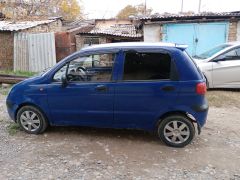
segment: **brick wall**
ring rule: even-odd
[[[0,32],[0,69],[3,70],[12,70],[13,68],[13,61],[14,53],[13,49],[14,41],[14,37],[13,33],[9,32]]]
[[[230,42],[231,41],[237,41],[237,28],[238,24],[237,26],[238,22],[236,21],[230,21],[229,24],[228,41]]]
[[[84,36],[78,35],[74,36],[76,37],[76,48],[78,52],[83,46],[84,44]]]
[[[35,27],[24,30],[20,31],[22,32],[35,33],[53,32],[61,32],[62,30],[62,22],[59,18],[59,20],[57,20],[53,22],[47,24],[43,24]]]

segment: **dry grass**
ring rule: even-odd
[[[221,107],[236,107],[240,108],[240,91],[221,90],[220,90],[211,90],[207,92],[207,98],[210,106]]]

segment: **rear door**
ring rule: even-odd
[[[129,128],[133,128],[148,129],[152,127],[159,114],[164,111],[176,102],[177,100],[179,90],[175,66],[169,54],[165,53],[133,52],[125,52],[125,59],[123,62],[123,70],[124,71],[120,72],[121,76],[119,81],[117,82],[115,90],[115,98],[114,117],[115,123],[117,127]]]
[[[218,60],[217,62],[213,62],[212,77],[213,75],[213,86],[216,87],[225,87],[240,88],[240,48],[236,48],[234,49],[229,51],[224,54],[223,54],[216,58]]]

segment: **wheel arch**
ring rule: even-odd
[[[155,124],[155,131],[156,131],[159,125],[162,121],[164,119],[167,117],[175,115],[180,115],[185,117],[189,119],[193,124],[198,122],[196,120],[194,117],[194,116],[187,112],[183,111],[169,111],[159,116],[156,123]]]
[[[48,116],[46,114],[42,109],[43,108],[41,108],[37,105],[33,103],[29,102],[25,102],[25,103],[20,104],[16,110],[14,115],[15,121],[16,123],[17,121],[17,114],[20,109],[25,106],[33,106],[33,107],[38,109],[42,114],[49,124],[50,122]]]

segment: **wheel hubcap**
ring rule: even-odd
[[[175,120],[170,122],[164,127],[164,135],[167,140],[172,143],[178,144],[183,143],[188,140],[189,136],[190,136],[190,132],[189,128],[186,123],[179,121]]]
[[[40,120],[37,114],[31,111],[25,111],[21,114],[20,119],[21,124],[25,130],[30,131],[36,131],[40,126]]]

